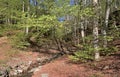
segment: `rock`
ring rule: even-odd
[[[5,70],[3,74],[3,77],[9,77],[9,71],[7,70]]]
[[[13,66],[15,67],[11,69],[13,70],[10,71],[10,75],[17,75],[23,73],[24,70],[27,70],[27,67],[26,69],[24,64],[20,64],[20,65]]]
[[[12,73],[11,71],[11,75],[17,75],[23,72],[23,70],[21,69],[18,69],[14,70]]]
[[[109,66],[106,66],[102,69],[105,70],[109,69]]]
[[[32,63],[32,61],[30,61],[29,60],[28,65],[31,65]]]
[[[37,61],[40,62],[41,60],[41,58],[37,58]]]
[[[16,70],[19,72],[17,73],[22,73],[24,71],[21,69]]]
[[[12,72],[11,75],[18,75],[17,70],[14,70],[13,74]]]
[[[4,75],[3,74],[3,71],[0,71],[0,76]]]
[[[27,72],[30,72],[28,73],[35,72],[39,71],[42,67],[43,66],[41,66],[34,68]]]
[[[41,74],[41,77],[48,77],[48,74]]]

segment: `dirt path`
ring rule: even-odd
[[[59,52],[55,50],[49,50],[49,53],[47,53],[46,52],[46,50],[42,49],[44,50],[40,50],[43,51],[43,52],[42,53],[38,52],[33,51],[35,52],[33,52],[32,50],[27,51],[23,51],[13,48],[10,43],[7,37],[1,37],[0,40],[0,74],[2,70],[3,71],[9,68],[9,66],[12,72],[9,73],[13,75],[15,73],[17,73],[15,71],[19,70],[24,72],[25,70],[29,69],[29,68],[33,69],[32,68],[34,69],[34,67],[31,68],[32,65],[33,66],[40,60],[42,60],[52,56],[53,54],[50,53]],[[28,76],[29,75],[25,76],[28,77]],[[24,71],[23,70],[24,69],[25,69]]]
[[[112,59],[116,57],[111,56],[113,57],[106,57],[103,61],[99,62],[96,62],[84,64],[75,64],[69,63],[69,59],[65,56],[63,57],[62,57],[54,61],[53,61],[50,63],[43,66],[42,65],[39,71],[38,69],[38,71],[34,73],[32,77],[120,77],[120,57],[119,59],[115,58],[117,59]]]
[[[6,37],[1,37],[0,40],[0,71],[4,70],[8,67],[12,67],[13,68],[19,65],[28,65],[28,63],[33,62],[37,60],[38,57],[39,59],[39,53],[38,52],[26,51],[21,51],[13,48],[9,42],[8,38]]]
[[[80,65],[72,64],[68,62],[68,58],[64,56],[65,57],[60,58],[55,61],[52,61],[52,62],[41,67],[41,69],[39,71],[35,72],[33,76],[31,77],[48,77],[46,76],[51,77],[87,77],[89,73],[89,76],[92,72],[96,73],[94,72],[96,71],[86,72],[91,70],[90,69],[86,69],[83,65]]]
[[[7,37],[1,37],[0,40],[0,65],[3,61],[3,63],[6,62],[8,60],[8,57],[6,56],[8,51],[10,50],[10,46],[7,44],[8,40],[7,42]],[[6,60],[6,61],[5,61],[5,60]]]

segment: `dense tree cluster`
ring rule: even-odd
[[[17,48],[21,48],[23,49],[29,47],[33,47],[39,50],[41,48],[47,48],[45,49],[53,48],[58,49],[61,53],[65,54],[66,53],[71,53],[75,55],[69,57],[75,60],[81,60],[79,59],[86,60],[95,60],[93,59],[99,60],[101,54],[102,55],[107,55],[113,53],[113,50],[115,50],[115,48],[111,47],[111,41],[120,37],[120,31],[119,33],[120,27],[119,29],[120,23],[120,10],[119,12],[120,1],[118,0],[0,0],[0,36],[4,36],[6,35],[13,39],[12,42],[13,46],[16,46]],[[72,51],[76,51],[75,53]]]

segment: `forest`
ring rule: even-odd
[[[0,0],[0,55],[1,53],[0,62],[0,77],[120,77],[119,72],[120,74],[120,0]],[[53,70],[57,72],[50,72],[46,74],[47,70],[45,73],[39,72],[37,76],[36,69],[39,70],[43,67],[44,69],[46,65],[46,68],[50,67]],[[75,69],[76,66],[83,67],[90,70],[85,73],[80,72],[84,70],[74,71],[76,70],[70,71],[70,69]],[[60,63],[67,60],[66,69],[64,67],[56,65]],[[27,57],[31,58],[28,63],[26,59]],[[18,60],[16,59],[20,58],[16,64],[14,60]],[[26,63],[22,62],[23,59]],[[24,59],[22,57],[24,53]],[[37,57],[33,56],[37,54]],[[89,71],[93,71],[92,73]],[[71,68],[70,66],[71,63]]]

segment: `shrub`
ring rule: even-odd
[[[17,48],[22,49],[26,49],[30,44],[27,40],[27,36],[24,36],[26,35],[22,32],[19,33],[11,37],[12,45]]]
[[[94,60],[94,48],[93,47],[88,45],[84,45],[82,50],[75,52],[74,55],[69,56],[70,59],[75,62],[79,61],[83,62],[90,61]]]
[[[106,56],[111,55],[111,54],[116,52],[117,51],[119,50],[115,47],[111,46],[108,47],[104,48],[101,48],[100,50],[100,54],[104,56]]]

